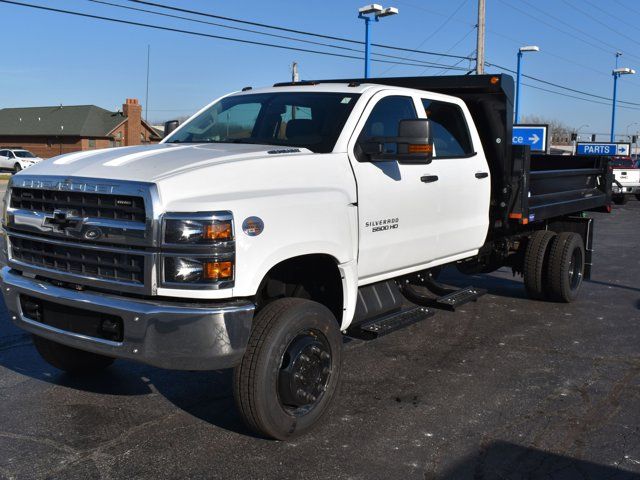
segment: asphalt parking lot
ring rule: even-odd
[[[173,372],[121,361],[99,376],[79,381],[53,369],[38,357],[27,335],[11,325],[3,307],[0,316],[0,478],[102,478],[267,478],[414,479],[593,478],[640,479],[640,203],[634,200],[608,214],[596,214],[596,251],[593,279],[584,285],[579,301],[569,305],[528,301],[521,280],[505,270],[470,280],[446,271],[450,281],[487,288],[490,293],[454,313],[445,312],[373,342],[351,342],[346,345],[341,393],[326,423],[309,435],[286,444],[257,438],[243,427],[233,405],[230,372]]]

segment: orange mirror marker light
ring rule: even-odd
[[[409,144],[408,147],[408,152],[411,153],[432,153],[434,147],[430,144]]]

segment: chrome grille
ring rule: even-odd
[[[43,241],[32,238],[21,237],[10,235],[11,260],[38,267],[63,273],[78,275],[84,277],[121,282],[140,286],[144,284],[145,270],[145,256],[140,254],[118,251],[89,249],[70,243],[63,244]]]
[[[132,221],[144,223],[146,218],[145,203],[143,197],[133,196],[82,192],[72,191],[62,191],[14,187],[11,192],[10,208],[35,212],[52,213],[58,209],[67,209],[76,211],[79,216],[100,219]]]

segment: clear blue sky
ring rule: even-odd
[[[0,108],[63,104],[93,104],[116,110],[127,96],[145,100],[146,46],[151,45],[149,120],[158,121],[188,114],[219,95],[248,85],[261,86],[289,79],[291,61],[298,61],[302,79],[362,76],[363,61],[247,45],[46,12],[0,3],[4,40],[0,49]],[[612,70],[616,48],[624,53],[619,65],[640,69],[640,36],[636,35],[640,19],[640,3],[634,0],[487,0],[486,60],[515,69],[517,47],[532,44],[539,45],[542,52],[525,55],[523,72],[554,82],[607,97],[612,96]],[[395,0],[389,4],[398,7],[401,14],[372,25],[373,42],[465,55],[475,50],[476,0]],[[355,15],[364,0],[284,1],[155,0],[160,3],[306,31],[363,40],[364,24]],[[589,123],[582,131],[609,132],[611,104],[601,105],[523,87],[521,113],[559,119],[575,127]],[[20,0],[25,2],[213,34],[355,55],[359,53],[338,50],[124,10],[83,0]],[[397,76],[441,73],[441,69],[395,66],[373,62],[373,75]],[[619,99],[640,103],[640,75],[623,77],[619,83]],[[617,132],[624,133],[628,124],[640,120],[640,106],[638,110],[618,108]],[[419,60],[453,64],[458,60],[383,50],[373,50]],[[115,3],[137,6],[125,0],[108,0]],[[457,66],[472,67],[464,60]],[[340,44],[354,49],[359,45]],[[312,37],[300,37],[322,42]]]

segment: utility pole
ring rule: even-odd
[[[478,0],[478,13],[477,36],[476,61],[476,74],[480,75],[484,73],[485,51],[485,0]]]

